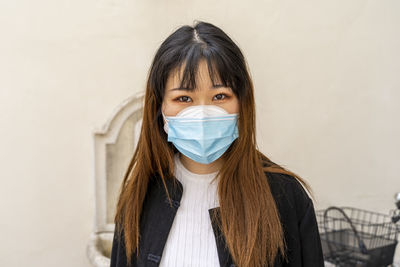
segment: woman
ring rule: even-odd
[[[206,22],[198,22],[194,27],[184,26],[178,29],[163,42],[156,53],[148,76],[141,132],[137,147],[124,178],[116,211],[114,236],[111,257],[111,267],[134,266],[299,266],[323,266],[323,257],[313,204],[303,186],[309,190],[307,183],[295,174],[273,162],[257,149],[255,127],[255,108],[253,86],[244,57],[236,44],[218,27]]]

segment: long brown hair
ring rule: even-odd
[[[307,183],[294,173],[273,162],[257,149],[256,139],[255,108],[253,86],[245,59],[238,46],[219,28],[209,23],[199,21],[194,27],[183,26],[174,31],[161,45],[157,51],[148,74],[141,131],[137,146],[123,180],[121,187],[115,218],[116,234],[121,234],[123,228],[127,260],[130,264],[133,252],[139,254],[138,248],[140,235],[139,230],[140,217],[150,177],[156,173],[161,177],[167,196],[169,196],[165,180],[173,178],[175,182],[173,157],[177,150],[168,140],[163,128],[163,119],[161,115],[161,105],[164,97],[166,81],[171,73],[180,69],[184,62],[185,66],[181,85],[188,88],[195,88],[195,76],[199,60],[206,58],[211,79],[218,77],[223,85],[231,87],[239,101],[239,113],[238,120],[239,136],[222,156],[225,163],[215,179],[219,178],[218,187],[218,194],[220,206],[219,219],[214,218],[222,231],[234,262],[241,267],[250,267],[272,266],[278,253],[285,257],[285,240],[277,208],[266,177],[266,172],[287,174],[298,180],[311,192]]]

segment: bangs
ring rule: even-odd
[[[180,84],[180,88],[185,88],[191,90],[196,90],[196,75],[198,70],[199,62],[202,60],[206,60],[209,74],[213,86],[218,85],[216,84],[222,85],[225,87],[231,87],[236,94],[237,90],[234,87],[235,84],[234,79],[235,75],[232,66],[229,66],[229,62],[225,61],[223,56],[215,53],[210,49],[203,49],[202,44],[198,44],[191,47],[187,53],[186,57],[179,57],[183,60],[178,61],[174,70],[173,74],[177,73],[179,78]],[[181,72],[182,67],[184,67],[183,71]]]

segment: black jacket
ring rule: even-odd
[[[313,203],[300,183],[294,178],[286,174],[266,173],[270,187],[279,211],[287,247],[288,262],[283,261],[279,255],[275,261],[275,267],[298,267],[302,266],[309,267],[315,267],[324,266],[321,244]],[[132,260],[132,266],[142,267],[159,266],[163,250],[176,213],[179,207],[183,189],[181,183],[177,180],[179,186],[173,191],[173,181],[169,180],[166,181],[174,206],[170,207],[161,179],[156,175],[151,178],[146,196],[140,221],[140,231],[139,258],[133,253]],[[235,267],[223,236],[214,222],[213,228],[217,246],[220,267]],[[114,233],[111,255],[111,267],[127,267],[123,233],[120,241]],[[208,210],[210,214],[219,211],[219,206]]]

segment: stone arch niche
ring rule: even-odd
[[[144,91],[129,98],[122,102],[114,111],[106,123],[101,128],[93,130],[94,152],[94,171],[95,193],[95,207],[94,230],[91,234],[86,251],[87,255],[92,266],[101,267],[109,267],[113,236],[115,227],[114,220],[115,210],[119,191],[124,175],[137,144],[141,129],[143,109]]]

